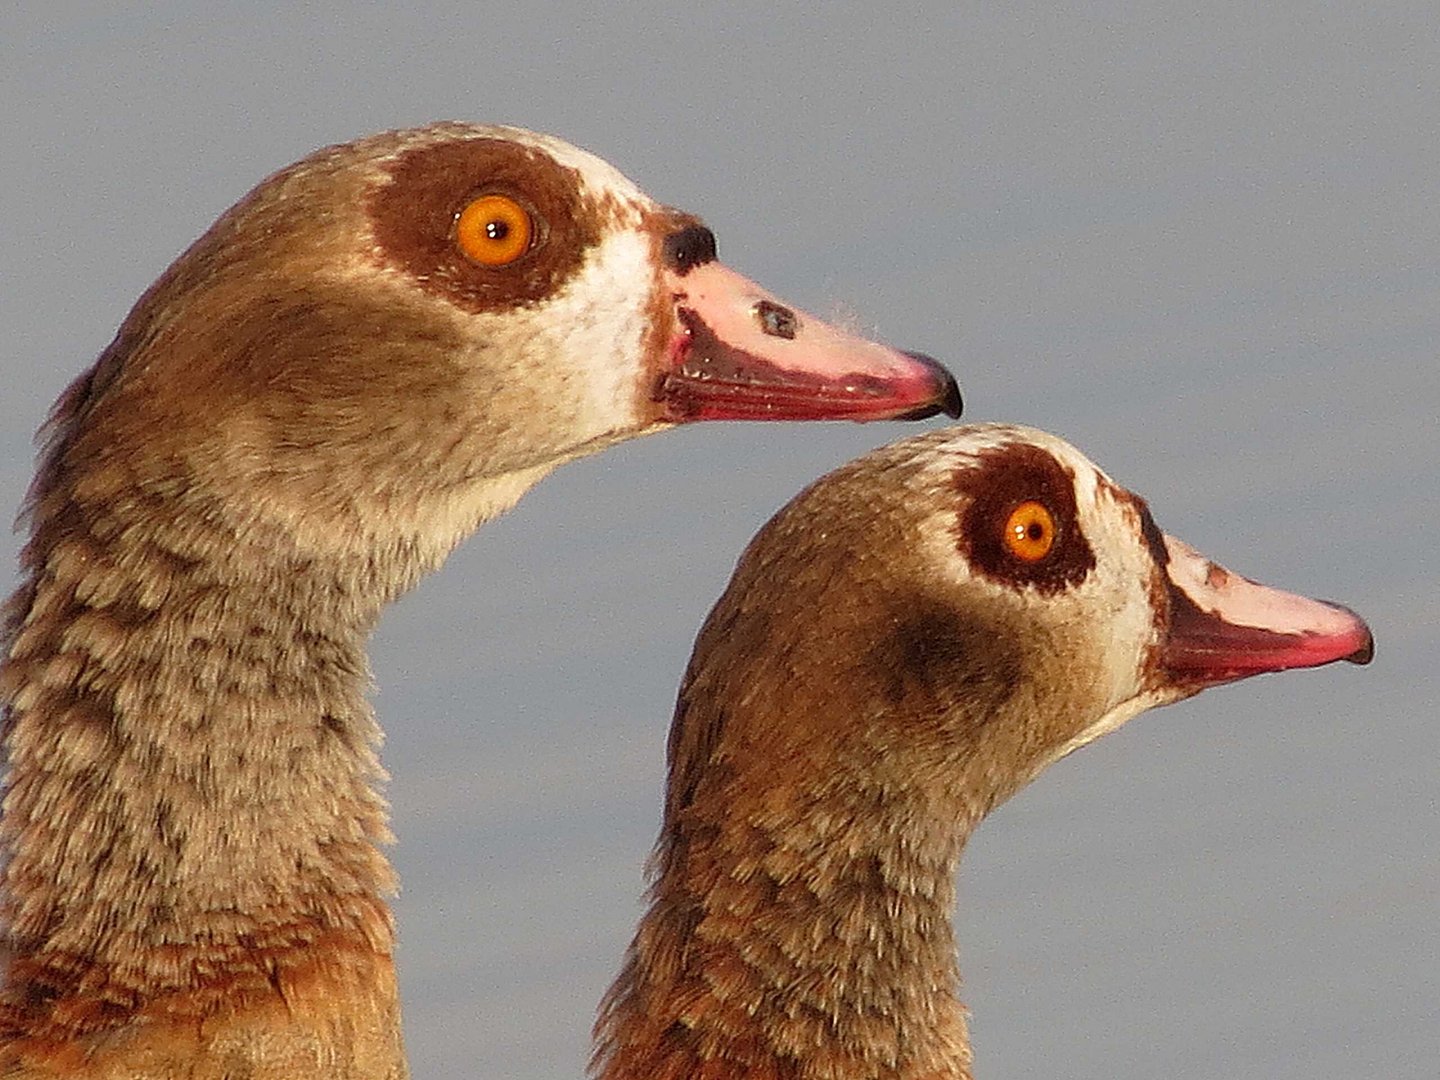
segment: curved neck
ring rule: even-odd
[[[280,531],[228,526],[221,516],[127,490],[87,499],[84,483],[40,489],[33,504],[34,536],[22,559],[29,581],[6,605],[6,656],[0,669],[0,699],[10,709],[4,736],[10,771],[0,838],[6,862],[0,899],[10,961],[0,996],[0,1045],[78,1041],[132,1023],[237,1016],[280,1003],[293,1012],[308,993],[333,1000],[336,982],[391,1024],[370,1032],[398,1062],[399,1040],[391,957],[394,927],[384,898],[395,882],[378,846],[388,838],[376,748],[380,735],[365,697],[368,675],[363,645],[385,596],[363,575],[339,572],[301,555]]]
[[[651,900],[618,978],[601,1007],[592,1070],[602,1080],[702,1075],[718,1080],[759,1076],[804,1080],[842,1076],[850,1080],[969,1080],[970,1052],[958,981],[951,920],[960,836],[907,835],[907,821],[922,821],[877,792],[853,791],[855,804],[845,805],[837,791],[786,792],[757,778],[753,789],[734,783],[697,792],[690,806],[670,815],[659,848]]]

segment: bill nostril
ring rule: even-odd
[[[760,300],[753,306],[753,311],[761,330],[765,335],[790,340],[794,339],[798,330],[798,318],[792,309],[768,300]]]
[[[682,276],[695,267],[713,261],[717,258],[716,241],[711,229],[699,224],[691,224],[670,234],[664,240],[662,257],[667,267]]]

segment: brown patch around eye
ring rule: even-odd
[[[1033,587],[1043,594],[1052,595],[1081,582],[1095,565],[1094,554],[1078,525],[1073,473],[1043,449],[1025,444],[1012,444],[981,453],[976,464],[956,471],[955,484],[966,501],[957,526],[957,546],[975,568],[987,576],[1013,585]],[[1017,511],[1024,515],[1029,504],[1038,504],[1048,516],[1054,530],[1046,539],[1043,554],[1033,558],[1017,557],[1014,528]]]
[[[480,313],[538,304],[558,292],[583,264],[586,253],[601,241],[602,217],[582,195],[578,174],[539,150],[503,139],[476,138],[422,146],[405,152],[387,167],[392,181],[376,188],[368,207],[381,262],[406,273],[417,286],[471,312]],[[456,242],[457,216],[479,196],[492,194],[514,200],[533,212],[534,234],[522,258],[490,267],[467,257]]]

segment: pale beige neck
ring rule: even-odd
[[[23,559],[30,582],[7,604],[7,655],[0,670],[0,693],[10,712],[4,739],[10,773],[0,836],[6,862],[0,899],[10,960],[0,998],[0,1045],[83,1043],[135,1023],[152,1028],[162,1019],[246,1026],[243,1012],[275,1005],[303,1012],[304,988],[337,980],[367,1002],[362,1011],[387,1015],[392,1029],[375,1035],[400,1060],[392,965],[393,928],[384,898],[395,882],[378,846],[387,839],[385,803],[374,787],[383,775],[375,752],[379,734],[365,696],[368,675],[363,645],[381,601],[363,575],[333,573],[288,552],[284,536],[242,533],[203,513],[177,519],[170,503],[159,514],[133,493],[87,503],[81,483],[69,492],[43,492],[35,511],[35,536]],[[344,1024],[318,1025],[342,1039]]]
[[[678,816],[662,838],[651,904],[597,1022],[594,1073],[603,1080],[701,1076],[718,1080],[764,1077],[776,1080],[969,1080],[970,1053],[951,928],[958,840],[935,847],[929,837],[907,839],[904,828],[877,832],[886,815],[873,805],[857,816],[853,807],[797,802],[782,808],[761,798],[749,809],[742,798],[719,824]]]

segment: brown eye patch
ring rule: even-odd
[[[470,312],[481,313],[537,304],[558,292],[583,264],[587,251],[600,242],[603,222],[598,209],[582,196],[579,175],[539,150],[503,139],[474,138],[415,147],[388,165],[391,181],[376,188],[368,207],[381,262],[408,275],[416,285]],[[457,221],[482,196],[497,197],[530,210],[531,233],[522,258],[487,262],[468,257],[457,242]]]
[[[1081,582],[1095,565],[1093,552],[1078,525],[1073,474],[1048,453],[1034,445],[1014,444],[982,452],[975,465],[956,470],[955,483],[965,503],[957,525],[957,547],[975,568],[989,577],[1018,586],[1030,586],[1049,596]],[[1017,539],[1017,522],[1023,522],[1027,530]]]

